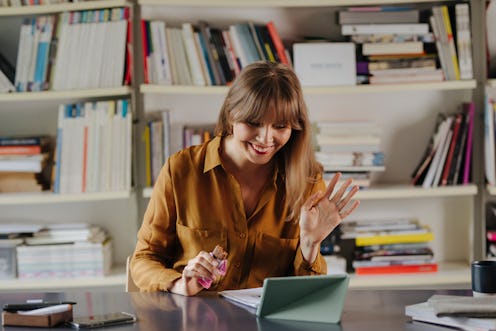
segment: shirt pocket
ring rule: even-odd
[[[183,255],[182,259],[188,260],[196,256],[201,251],[211,252],[218,244],[228,251],[227,242],[227,232],[224,230],[216,230],[192,228],[178,223],[176,226],[179,242],[183,250]]]
[[[260,232],[258,232],[256,237],[252,273],[257,282],[261,284],[266,277],[271,277],[288,276],[288,274],[293,268],[293,262],[295,258],[296,251],[299,242],[299,238],[290,239],[286,238],[279,238]]]

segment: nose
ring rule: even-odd
[[[273,141],[273,130],[271,125],[264,125],[259,128],[258,136],[258,140],[262,143],[266,145],[268,145],[272,143]]]

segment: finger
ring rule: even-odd
[[[323,196],[322,195],[322,199],[327,198],[325,199],[329,199],[333,191],[341,176],[341,173],[339,172],[337,173],[336,173],[330,181],[328,186]]]
[[[337,192],[336,190],[336,192],[332,198],[331,201],[335,202],[337,206],[338,203],[342,198],[344,194],[352,182],[352,178],[348,178],[341,186]]]
[[[359,206],[360,202],[359,200],[355,200],[351,206],[351,207],[341,212],[340,213],[341,218],[342,220],[344,219],[351,213]]]
[[[353,197],[359,190],[359,187],[357,186],[353,186],[348,192],[345,196],[337,205],[338,209],[340,210],[344,208],[350,201]]]

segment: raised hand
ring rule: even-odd
[[[349,189],[353,179],[349,179],[333,194],[341,174],[337,173],[331,180],[325,192],[320,191],[312,195],[301,208],[299,226],[300,224],[300,242],[304,258],[311,263],[317,255],[321,243],[343,219],[353,212],[360,205],[358,200],[352,200],[353,197],[359,190],[358,186],[353,186]]]

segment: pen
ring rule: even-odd
[[[55,305],[37,309],[24,311],[19,311],[16,313],[23,315],[47,315],[56,313],[65,312],[71,310],[72,306],[73,305],[67,304],[62,304],[58,305]]]
[[[57,305],[66,304],[72,305],[76,304],[76,302],[68,301],[60,301],[56,302],[46,301],[39,301],[29,300],[28,302],[24,303],[10,303],[4,304],[3,309],[4,311],[13,312],[19,311],[22,310],[31,310],[36,309],[53,306]]]

